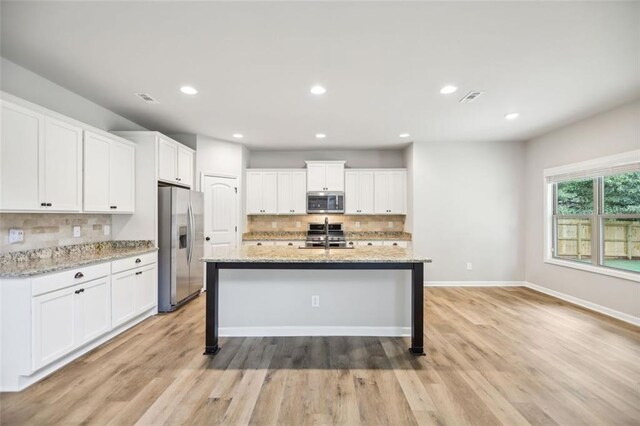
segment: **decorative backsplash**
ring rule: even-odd
[[[46,213],[1,213],[0,218],[0,234],[2,238],[0,248],[0,253],[4,253],[34,249],[67,245],[107,241],[111,240],[111,232],[104,236],[104,226],[111,226],[111,215],[99,214],[68,214]],[[9,244],[9,228],[23,229],[24,233],[24,241],[17,243]],[[81,237],[73,237],[73,226],[81,226]]]
[[[247,218],[247,232],[268,232],[273,231],[296,232],[306,231],[308,223],[313,222],[323,223],[327,216],[331,223],[343,223],[345,231],[349,232],[368,231],[366,232],[376,231],[380,232],[385,231],[401,232],[404,231],[404,227],[405,215],[326,215],[320,214],[316,215],[283,216],[281,215],[249,215]]]

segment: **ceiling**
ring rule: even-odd
[[[364,148],[401,146],[409,141],[504,141],[525,140],[549,130],[640,97],[640,2],[254,2],[2,2],[1,52],[2,56],[150,129],[171,133],[194,133],[231,141],[234,133],[245,134],[241,142],[258,149]],[[474,103],[462,104],[457,101],[471,90],[485,91]],[[159,104],[146,104],[134,95],[142,91],[159,100]],[[188,83],[200,91],[195,97],[182,94],[178,89]],[[460,87],[455,94],[444,96],[438,92],[447,83]],[[320,83],[328,89],[322,97],[310,94],[309,88]],[[520,112],[518,120],[505,120],[505,113]],[[326,139],[316,140],[315,133],[326,133]],[[399,133],[410,133],[410,138],[398,138]]]

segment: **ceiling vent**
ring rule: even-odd
[[[144,93],[136,93],[136,97],[137,96],[145,102],[148,103],[154,104],[158,104],[159,102],[155,99],[149,95]]]
[[[471,91],[466,95],[458,102],[463,103],[470,103],[477,99],[478,97],[484,93],[485,92],[479,91]]]

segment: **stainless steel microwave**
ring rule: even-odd
[[[307,213],[344,213],[344,192],[307,192]]]

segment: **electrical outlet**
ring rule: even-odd
[[[355,222],[355,227],[358,228],[360,227],[360,222],[358,221]]]
[[[79,226],[73,226],[73,237],[77,237],[76,238],[81,236],[81,227]]]
[[[103,228],[103,232],[105,236],[111,235],[110,234],[110,225],[104,225]]]
[[[320,302],[319,295],[313,295],[311,298],[311,306],[314,307],[318,307],[320,306]]]
[[[388,228],[393,228],[393,222],[388,222]]]
[[[277,222],[273,221],[275,222],[271,222],[273,223],[271,224],[273,229],[276,229],[277,227]]]
[[[10,228],[12,229],[9,229],[9,243],[11,244],[21,242],[24,240],[24,231],[21,229]]]
[[[296,227],[299,228],[301,227],[301,223],[300,221],[296,221]]]
[[[468,270],[472,270],[473,268],[473,266],[471,262],[467,262],[466,269]]]

